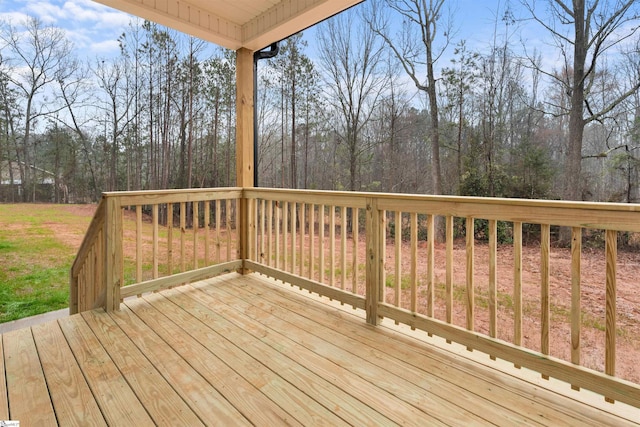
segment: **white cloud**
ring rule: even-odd
[[[133,17],[92,0],[0,0],[0,4],[7,13],[0,13],[0,19],[15,24],[21,24],[29,15],[38,18],[46,25],[51,25],[64,29],[70,41],[72,41],[76,48],[87,55],[97,55],[106,56],[119,53],[117,39]]]
[[[106,41],[96,42],[91,44],[87,53],[87,54],[99,57],[108,56],[113,55],[119,53],[119,44],[117,40],[104,40]]]

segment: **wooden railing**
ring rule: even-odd
[[[568,202],[245,188],[105,194],[71,271],[72,312],[101,306],[108,310],[117,309],[122,298],[205,278],[225,271],[258,272],[366,311],[366,321],[375,325],[384,317],[502,360],[539,372],[543,378],[557,378],[577,389],[584,388],[600,393],[609,401],[621,401],[640,408],[640,389],[637,378],[627,379],[617,363],[616,350],[637,351],[633,325],[637,322],[618,309],[618,302],[627,298],[618,292],[618,267],[630,268],[618,258],[618,240],[640,232],[640,206]],[[599,275],[597,291],[602,293],[588,307],[584,302],[585,292],[596,292],[583,280],[586,273]],[[593,243],[588,260],[600,255],[602,262],[584,267],[583,241]],[[553,244],[562,233],[570,236],[571,248],[556,248]],[[565,257],[566,270],[559,268],[556,257]],[[626,253],[626,263],[635,256],[640,266],[640,255]]]
[[[206,278],[225,272],[239,269],[242,265],[239,255],[238,234],[238,202],[242,190],[235,188],[218,189],[175,190],[105,193],[79,251],[71,271],[71,314],[103,306],[107,311],[117,309],[123,298]]]
[[[629,335],[617,318],[617,247],[619,234],[640,233],[640,206],[631,205],[362,193],[245,189],[243,197],[248,198],[251,229],[249,257],[244,267],[367,311],[367,320],[374,325],[385,317],[489,355],[538,372],[545,378],[553,377],[571,384],[574,389],[585,388],[602,394],[609,401],[619,400],[640,407],[640,389],[636,383],[616,376],[617,337]],[[585,271],[581,264],[583,235],[586,241],[604,241],[603,247],[595,251],[602,254],[602,300],[595,299],[600,307],[585,307],[582,302],[581,279]],[[570,235],[571,247],[566,249],[551,247],[560,232]],[[551,252],[568,257],[569,271],[559,271]],[[591,343],[586,347],[582,338],[586,334],[603,338],[596,350]],[[551,286],[552,278],[561,274],[567,277],[558,284]],[[592,312],[603,312],[601,323],[593,319]],[[509,273],[505,275],[504,258],[509,258]],[[522,276],[525,271],[535,271],[535,278]],[[593,362],[593,354],[603,353],[602,360]],[[530,267],[532,251],[536,252],[534,269]],[[484,243],[475,243],[478,234],[483,234]],[[445,241],[436,238],[439,226]],[[482,258],[477,257],[476,250],[482,249]]]

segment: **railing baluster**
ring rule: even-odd
[[[547,224],[541,224],[541,257],[540,264],[541,286],[541,352],[546,355],[550,354],[550,339],[549,335],[550,331],[550,226]],[[548,375],[543,374],[542,377],[548,380]]]
[[[135,205],[136,213],[136,282],[138,283],[142,281],[142,205]]]
[[[357,293],[358,281],[358,257],[359,235],[359,209],[355,208],[351,208],[353,249],[352,250],[352,291],[355,295]]]
[[[341,206],[341,223],[340,227],[341,233],[341,289],[345,291],[346,285],[346,280],[347,275],[346,271],[347,267],[347,210],[346,206]]]
[[[154,279],[158,277],[158,253],[159,249],[158,244],[158,236],[159,232],[158,225],[158,205],[153,203],[152,208],[152,270],[152,278]]]
[[[297,235],[298,231],[297,222],[297,203],[293,201],[290,205],[291,216],[290,214],[291,230],[291,273],[295,275],[295,270],[297,267]]]
[[[180,233],[181,231],[180,240],[180,256],[181,272],[187,271],[186,270],[185,245],[186,223],[186,203],[181,201],[180,206]]]
[[[572,227],[571,264],[571,354],[571,362],[580,366],[581,352],[581,260],[582,238],[582,229],[578,227]],[[580,387],[572,385],[572,389],[580,391]]]
[[[427,316],[432,317],[434,316],[434,287],[435,255],[435,220],[434,215],[427,215],[427,312]]]
[[[379,264],[377,268],[379,271],[378,276],[380,285],[377,292],[377,302],[383,301],[383,294],[382,292],[386,283],[386,256],[387,214],[387,210],[381,210],[378,218],[379,224],[379,250],[380,258],[378,262]]]
[[[522,222],[514,222],[513,227],[514,266],[514,293],[513,297],[514,305],[514,345],[522,346],[522,263]],[[516,363],[515,368],[521,368]]]
[[[265,255],[266,225],[266,201],[263,199],[260,200],[259,222],[260,234],[259,261],[265,264]]]
[[[617,231],[613,230],[606,230],[605,243],[606,276],[605,311],[605,374],[615,377],[616,351],[616,332],[617,325],[616,318],[616,283],[617,279],[616,275],[617,265]],[[614,400],[605,395],[605,400],[610,403],[614,403]]]
[[[243,238],[242,224],[241,220],[242,202],[239,198],[235,200],[230,200],[230,204],[232,205],[232,212],[235,212],[232,223],[235,228],[235,244],[236,246],[235,255],[236,256],[232,255],[232,250],[234,241],[233,236],[233,232],[229,237],[229,260],[234,259],[242,259],[241,252],[241,242]]]
[[[489,293],[488,297],[489,315],[489,334],[492,338],[496,338],[498,330],[497,329],[498,322],[497,321],[497,220],[489,220],[488,226],[489,232],[489,240],[488,244],[489,256]],[[490,355],[491,359],[496,360],[495,356]]]
[[[329,222],[330,229],[329,236],[330,242],[329,248],[330,268],[330,272],[329,285],[333,287],[335,286],[335,228],[336,224],[335,217],[335,206],[329,206],[330,211]]]
[[[210,264],[210,201],[204,201],[204,216],[203,220],[204,234],[204,261],[207,266]],[[250,202],[248,206],[251,206]],[[249,234],[253,236],[253,233]],[[251,252],[246,252],[249,254]]]
[[[283,270],[289,272],[289,266],[288,268],[289,262],[288,258],[289,246],[289,217],[288,213],[289,213],[289,202],[284,202],[282,207],[283,215],[282,223],[283,231]]]
[[[454,235],[453,230],[453,216],[447,214],[446,219],[446,271],[445,275],[446,299],[446,323],[452,323],[453,290],[453,239]],[[452,343],[449,339],[446,343]]]
[[[232,204],[229,199],[225,199],[226,228],[227,234],[227,250],[226,261],[230,261],[232,258],[231,254],[232,248],[232,227],[233,227],[231,219],[232,219]]]
[[[275,201],[273,206],[274,210],[275,234],[275,268],[280,270],[281,266],[281,250],[280,246],[281,236],[281,227],[280,220],[281,202]]]
[[[396,308],[401,306],[401,278],[402,274],[401,270],[402,252],[402,212],[395,210],[394,217],[395,224],[394,229],[395,258],[394,296]]]
[[[315,254],[314,244],[315,238],[315,205],[310,204],[309,209],[309,279],[313,280],[314,276],[314,266],[315,262],[314,258]]]
[[[467,217],[466,220],[466,292],[466,325],[468,331],[474,331],[475,305],[474,272],[474,237],[475,233],[474,222],[474,217]],[[467,351],[472,351],[472,347],[467,347]]]
[[[266,257],[268,266],[272,266],[272,261],[273,251],[272,253],[273,245],[273,201],[268,199],[267,204],[267,252]]]
[[[299,217],[300,223],[299,234],[300,232],[299,245],[299,274],[301,277],[304,276],[304,246],[306,226],[306,203],[300,203],[300,213]]]
[[[173,203],[168,203],[167,206],[167,264],[168,274],[171,275],[173,274]]]
[[[195,201],[192,205],[193,206],[192,211],[193,220],[192,218],[193,233],[193,268],[198,270],[198,256],[199,252],[198,243],[199,221],[199,202]]]
[[[325,205],[319,205],[318,216],[319,228],[318,232],[319,236],[319,280],[321,283],[325,283],[325,262],[326,264],[325,255]]]
[[[410,212],[410,229],[411,251],[410,260],[411,264],[410,269],[411,296],[410,309],[413,313],[417,312],[417,294],[418,280],[417,273],[418,251],[418,229],[417,212]]]

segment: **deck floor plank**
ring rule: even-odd
[[[251,322],[256,322],[273,331],[287,330],[290,337],[299,345],[323,359],[327,360],[349,372],[354,373],[373,386],[389,391],[392,395],[417,409],[429,414],[444,423],[451,423],[456,425],[487,422],[480,417],[471,412],[462,405],[457,406],[452,403],[429,391],[428,383],[422,387],[388,371],[388,366],[380,367],[370,362],[367,357],[356,357],[332,343],[340,340],[338,335],[328,336],[326,340],[315,336],[308,330],[302,328],[296,323],[286,323],[272,314],[279,307],[272,307],[267,311],[262,310],[240,299],[235,295],[225,292],[226,287],[210,286],[206,287],[197,287],[210,296],[212,300],[223,302],[230,308],[236,309],[252,320],[244,320],[244,328]],[[302,353],[296,346],[295,354]],[[438,414],[447,414],[446,419]],[[320,324],[314,327],[321,328]]]
[[[608,406],[585,392],[570,391],[570,385],[540,380],[540,376],[513,369],[512,364],[490,361],[488,357],[402,327],[385,320],[380,327],[367,326],[361,310],[352,310],[324,298],[297,291],[264,276],[231,274],[126,300],[118,312],[92,311],[0,335],[0,419],[15,419],[25,426],[58,425],[253,425],[260,426],[421,425],[640,426],[640,409],[618,403]]]
[[[580,405],[578,411],[572,406],[566,404],[566,398],[548,390],[538,387],[522,387],[522,380],[513,378],[494,369],[478,369],[477,365],[454,354],[442,354],[409,337],[394,333],[385,328],[378,328],[374,331],[368,328],[363,328],[361,319],[341,309],[331,309],[313,298],[301,305],[297,293],[291,293],[285,288],[275,286],[266,291],[261,281],[243,278],[233,285],[240,294],[244,288],[266,300],[276,314],[278,308],[285,307],[314,322],[321,322],[315,332],[323,330],[338,331],[359,342],[367,348],[386,353],[396,359],[421,369],[425,367],[425,357],[432,361],[426,375],[434,375],[444,380],[448,381],[463,372],[467,377],[457,383],[472,393],[496,404],[500,404],[545,425],[573,425],[578,420],[584,425],[605,425],[611,422],[612,416],[587,405]],[[628,425],[624,419],[618,419],[619,425]],[[263,278],[262,281],[273,283],[270,279]],[[327,316],[327,310],[332,312],[333,316]],[[455,364],[450,363],[449,358],[456,360]]]
[[[318,323],[318,329],[326,328],[332,331],[337,331],[359,341],[364,347],[384,352],[399,360],[420,368],[426,367],[425,357],[433,361],[429,364],[428,373],[448,381],[463,372],[470,377],[457,382],[484,399],[510,407],[531,419],[546,425],[574,425],[578,422],[582,425],[609,425],[613,422],[617,425],[639,425],[585,404],[572,404],[572,400],[542,387],[534,386],[523,387],[523,379],[513,377],[495,369],[477,369],[486,367],[452,353],[435,350],[421,342],[383,327],[374,329],[362,327],[362,319],[339,308],[332,308],[312,297],[303,296],[307,301],[301,304],[299,298],[301,294],[290,292],[287,288],[278,285],[269,287],[267,292],[264,286],[275,282],[265,277],[255,280],[256,276],[242,278],[234,283],[234,290],[238,287],[238,292],[242,292],[242,283],[262,299],[269,301],[274,313],[281,307],[285,307]],[[475,377],[486,384],[477,388],[471,387],[477,382],[470,379]],[[640,422],[640,408],[634,411]],[[328,316],[328,310],[332,315]]]
[[[111,316],[138,348],[149,360],[185,401],[190,403],[191,407],[203,422],[208,425],[218,424],[227,425],[247,426],[251,424],[218,391],[186,361],[194,357],[190,354],[184,358],[174,351],[170,342],[166,342],[153,331],[149,326],[138,319],[127,307],[123,307],[119,312],[110,314]],[[152,324],[158,321],[157,317],[151,320]]]
[[[237,372],[242,373],[246,380],[250,382],[276,404],[282,408],[303,425],[319,424],[340,426],[347,424],[335,414],[302,392],[275,372],[267,367],[260,361],[247,354],[244,347],[235,345],[232,334],[225,333],[205,344],[209,348],[215,348],[214,353],[229,366]],[[198,332],[198,336],[210,334],[206,331],[207,326],[195,320],[196,329],[186,331]],[[173,304],[167,300],[162,310],[172,310],[166,304]],[[179,318],[179,314],[174,313],[172,317]],[[189,326],[195,322],[188,322]]]
[[[49,322],[32,327],[32,332],[56,415],[58,423],[67,426],[106,426],[106,423],[95,400],[59,326],[56,322]]]
[[[372,361],[389,370],[394,375],[425,385],[431,393],[441,394],[443,398],[448,399],[454,395],[461,397],[454,402],[466,408],[491,417],[491,421],[497,424],[510,425],[528,423],[563,425],[574,420],[574,414],[562,414],[535,400],[523,404],[522,398],[515,397],[512,389],[497,387],[470,372],[447,368],[448,364],[439,359],[434,359],[431,353],[417,354],[411,351],[412,345],[400,346],[380,343],[379,329],[374,333],[366,328],[362,328],[362,320],[343,312],[337,321],[327,319],[326,308],[321,306],[315,301],[310,301],[303,306],[295,298],[291,299],[286,294],[286,290],[278,289],[266,291],[253,280],[244,280],[234,286],[233,292],[237,294],[245,294],[248,301],[291,323],[303,326],[310,333],[328,339],[339,333],[341,338],[333,340],[345,350]],[[208,287],[205,291],[211,292],[215,287]],[[225,287],[220,289],[229,292]]]
[[[3,334],[4,346],[4,352],[10,419],[20,421],[22,425],[34,426],[54,426],[58,425],[51,401],[49,397],[47,386],[32,334],[31,329],[20,329]]]
[[[256,342],[255,338],[244,332],[228,327],[224,335],[228,338],[232,337],[236,346],[240,347],[252,358],[262,364],[298,388],[297,394],[306,393],[312,395],[317,401],[352,425],[392,425],[392,421],[385,417],[369,406],[364,404],[348,393],[335,386],[325,379],[315,374],[271,347]],[[170,298],[180,304],[189,304],[188,300],[181,299],[178,287]],[[222,321],[214,318],[209,325],[217,325],[213,328],[218,330],[218,326]],[[168,310],[163,306],[159,306],[164,310]],[[252,369],[250,374],[255,375]],[[236,363],[235,368],[239,369]]]
[[[263,310],[262,321],[274,328],[300,328],[305,339],[314,341],[313,337],[331,343],[328,352],[320,353],[320,355],[339,364],[350,361],[346,368],[358,373],[371,363],[376,365],[378,370],[369,368],[374,376],[370,381],[375,381],[384,388],[391,390],[397,386],[378,380],[382,378],[398,378],[398,382],[404,383],[407,391],[412,390],[423,399],[431,398],[433,402],[414,401],[412,394],[408,396],[407,402],[428,409],[430,413],[439,413],[446,414],[446,421],[457,423],[470,421],[467,419],[455,419],[468,412],[485,417],[489,414],[491,418],[483,421],[505,426],[536,423],[535,417],[527,418],[515,410],[484,399],[478,398],[478,394],[468,392],[480,381],[468,376],[464,377],[459,376],[451,383],[452,378],[443,379],[431,374],[431,365],[425,365],[426,359],[422,358],[420,365],[416,366],[378,350],[342,333],[340,324],[330,328],[323,325],[321,316],[316,317],[312,311],[303,314],[294,303],[280,297],[272,292],[263,292],[251,286],[251,280],[244,283],[235,285],[233,290],[223,287],[197,287],[222,300],[220,292],[226,292],[228,298],[240,297],[245,300],[244,304],[233,300],[229,300],[234,307],[242,308],[247,312],[253,311],[248,304]],[[492,393],[496,391],[484,388],[481,392]],[[509,399],[508,393],[504,393],[500,398]],[[269,317],[264,317],[265,310],[269,310]],[[450,400],[451,396],[458,396],[458,399]],[[484,419],[474,418],[477,423]],[[309,348],[314,349],[312,342]],[[456,384],[464,384],[463,388]],[[475,383],[469,386],[469,382]]]
[[[214,299],[195,289],[187,286],[176,289],[174,294],[182,293],[182,297],[175,297],[180,304],[189,306],[188,310],[209,325],[213,325],[216,330],[224,331],[226,336],[239,337],[249,332],[253,337],[250,342],[260,341],[286,355],[295,362],[306,366],[321,377],[328,379],[339,388],[352,394],[396,423],[403,425],[423,425],[427,423],[431,425],[447,425],[431,415],[424,412],[357,375],[310,351],[298,343],[300,337],[286,331],[287,335],[271,330],[217,301],[215,311],[208,308]],[[249,343],[238,342],[241,346]]]
[[[0,338],[0,420],[9,420],[9,410],[7,394],[6,378],[4,358],[3,341],[2,335]]]
[[[146,322],[155,322],[154,329],[162,337],[173,345],[173,349],[186,359],[196,371],[223,392],[229,401],[248,419],[256,425],[301,425],[242,376],[242,372],[237,372],[230,367],[213,352],[219,349],[223,341],[207,328],[183,310],[159,295],[151,295],[137,301],[129,307]],[[188,328],[200,328],[210,335],[197,335],[198,339],[188,334],[184,327],[191,322],[195,323]],[[171,319],[157,316],[156,311],[168,315]],[[260,365],[248,368],[259,370]]]
[[[105,419],[109,425],[154,426],[153,422],[146,410],[94,334],[86,323],[81,315],[77,315],[58,320],[59,325],[82,372]]]
[[[179,425],[192,426],[205,425],[150,362],[137,348],[107,313],[96,311],[82,313],[83,317],[96,336],[151,416],[155,423],[161,425]]]

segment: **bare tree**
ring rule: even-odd
[[[36,153],[35,144],[31,139],[31,134],[38,119],[56,113],[66,107],[46,98],[46,88],[57,81],[64,72],[71,56],[72,46],[61,29],[53,27],[44,26],[38,18],[29,17],[17,27],[9,23],[4,23],[0,32],[0,39],[8,55],[5,59],[7,65],[13,69],[7,75],[9,80],[24,100],[24,122],[21,167],[22,181],[25,188],[24,199],[28,200],[28,191],[35,182],[35,178],[31,173],[34,166]],[[32,196],[35,202],[35,187]],[[37,102],[42,95],[42,102]]]
[[[544,2],[548,6],[544,13],[538,8],[535,0],[521,1],[533,18],[537,22],[549,33],[560,51],[564,62],[564,72],[558,73],[551,70],[539,70],[562,85],[570,101],[568,111],[562,112],[569,116],[569,131],[564,170],[563,198],[569,200],[578,200],[582,198],[582,186],[581,169],[584,128],[590,122],[604,120],[617,105],[640,88],[640,80],[635,82],[616,98],[594,110],[594,103],[590,97],[597,70],[602,60],[614,47],[631,38],[637,33],[639,16],[638,1],[631,0],[599,1],[574,0],[569,4],[563,0],[548,0]]]
[[[444,8],[446,0],[376,0],[371,3],[366,19],[371,29],[382,38],[395,54],[407,75],[414,83],[417,89],[426,93],[429,102],[430,126],[430,134],[432,150],[431,164],[432,190],[433,194],[442,194],[442,177],[440,159],[440,144],[439,117],[435,71],[433,67],[448,45],[452,30],[450,23],[445,21]],[[396,34],[391,33],[393,26],[391,17],[384,14],[385,6],[392,10],[402,21],[401,30]],[[445,24],[441,35],[444,39],[442,47],[437,48],[436,43],[439,33],[440,24]]]
[[[349,174],[349,190],[357,190],[358,167],[364,154],[369,152],[369,148],[362,137],[362,132],[372,116],[376,102],[382,92],[385,74],[380,72],[379,66],[382,49],[374,34],[370,32],[366,26],[355,19],[353,12],[346,12],[327,21],[318,28],[319,54],[319,61],[327,82],[328,99],[333,103],[335,108],[341,114],[341,123],[336,129],[341,141],[345,144],[347,151]]]

